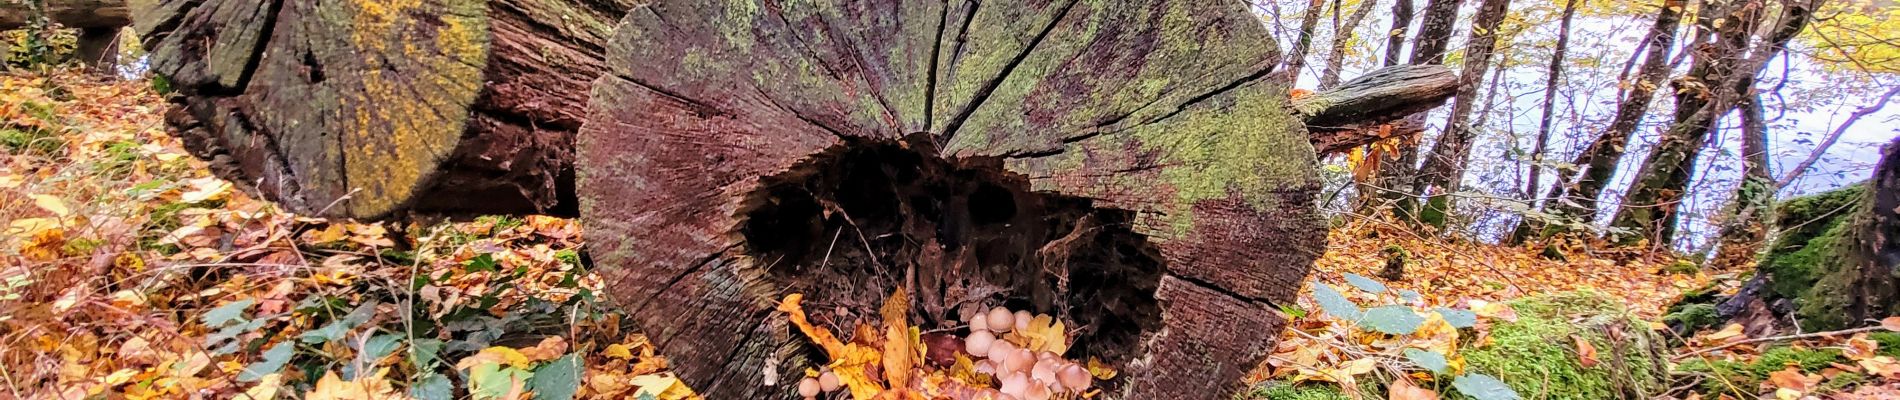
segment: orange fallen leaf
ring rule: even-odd
[[[1393,382],[1388,389],[1388,400],[1438,400],[1439,397],[1437,393],[1429,389],[1422,388],[1412,383],[1408,380],[1401,379]]]
[[[1808,392],[1821,381],[1821,377],[1817,375],[1809,375],[1798,369],[1791,366],[1781,370],[1770,373],[1767,382],[1772,385],[1780,389],[1784,389],[1796,392],[1799,394]]]
[[[1893,317],[1889,317],[1885,318],[1880,321],[1882,327],[1886,330],[1900,332],[1900,316]]]
[[[1592,367],[1599,363],[1597,356],[1597,349],[1588,340],[1576,335],[1571,336],[1576,345],[1580,361],[1580,365],[1587,368]]]

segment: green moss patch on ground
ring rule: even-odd
[[[1497,323],[1490,331],[1490,344],[1465,351],[1468,370],[1496,375],[1526,398],[1562,400],[1567,399],[1647,398],[1666,389],[1667,362],[1660,351],[1662,339],[1610,297],[1597,292],[1579,291],[1536,296],[1511,301],[1519,316],[1518,321]],[[1584,368],[1574,337],[1588,340],[1597,351],[1597,365]]]

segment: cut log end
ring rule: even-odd
[[[605,0],[547,4],[517,0],[433,0],[405,3],[211,0],[135,3],[139,31],[152,50],[152,68],[176,89],[171,121],[197,156],[213,161],[220,174],[300,213],[372,218],[407,212],[457,215],[543,213],[572,216],[574,209],[569,151],[590,80],[602,70],[600,46],[610,22],[628,6]]]

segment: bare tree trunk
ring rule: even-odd
[[[1497,40],[1498,28],[1507,12],[1510,0],[1483,0],[1476,16],[1466,51],[1462,75],[1463,82],[1454,102],[1445,133],[1441,136],[1427,156],[1414,185],[1427,198],[1418,215],[1429,220],[1433,214],[1450,212],[1451,194],[1457,191],[1469,154],[1475,129],[1469,124],[1470,113],[1477,105],[1477,83],[1481,82],[1490,64]],[[1443,228],[1443,219],[1439,219],[1432,224]]]
[[[1393,22],[1388,33],[1386,50],[1383,61],[1383,66],[1391,66],[1400,64],[1404,48],[1404,44],[1410,26],[1414,17],[1414,8],[1412,0],[1395,0],[1393,8]]]
[[[1549,64],[1538,132],[1530,159],[1531,163],[1527,186],[1524,195],[1534,202],[1538,193],[1542,177],[1544,158],[1547,152],[1554,120],[1556,93],[1562,79],[1571,29],[1577,0],[1566,0],[1560,23],[1560,32]]]
[[[1288,53],[1286,61],[1286,77],[1296,84],[1312,45],[1313,37],[1316,32],[1317,24],[1325,5],[1325,0],[1311,0],[1308,7],[1304,12],[1293,49]]]
[[[1328,59],[1323,67],[1318,86],[1319,90],[1331,89],[1339,84],[1341,77],[1341,72],[1350,40],[1354,37],[1357,28],[1376,5],[1378,0],[1366,0],[1343,21],[1335,24],[1334,35]]]
[[[1671,70],[1671,53],[1676,41],[1677,30],[1681,22],[1685,0],[1663,0],[1654,23],[1648,32],[1643,46],[1648,49],[1637,75],[1637,80],[1629,84],[1628,95],[1621,100],[1608,128],[1593,140],[1572,163],[1582,171],[1559,170],[1557,184],[1550,189],[1546,209],[1559,218],[1590,221],[1596,213],[1597,198],[1613,176],[1617,167],[1626,151],[1628,141],[1646,114],[1655,93]],[[1544,236],[1566,230],[1563,224],[1544,224]],[[1570,182],[1572,173],[1580,173],[1575,182]]]
[[[1577,0],[1566,0],[1562,13],[1559,34],[1548,70],[1538,133],[1530,157],[1529,176],[1523,196],[1531,209],[1536,209],[1538,205],[1542,172],[1548,150],[1551,131],[1555,117],[1555,104],[1557,89],[1561,82]],[[1541,228],[1541,221],[1533,221],[1527,216],[1518,221],[1517,227],[1513,229],[1509,240],[1513,243],[1520,243],[1528,238],[1533,229]],[[1559,186],[1563,184],[1560,172],[1560,178],[1554,186]]]
[[[1669,246],[1675,234],[1679,202],[1685,197],[1698,155],[1715,123],[1751,91],[1755,77],[1766,63],[1784,50],[1787,42],[1806,27],[1815,0],[1785,3],[1771,31],[1759,45],[1749,46],[1750,39],[1766,17],[1761,0],[1745,0],[1737,2],[1709,4],[1698,37],[1715,38],[1707,44],[1698,39],[1696,60],[1688,76],[1676,82],[1677,102],[1676,120],[1643,164],[1611,225],[1627,230],[1632,234],[1617,236],[1618,243],[1630,244],[1647,238],[1651,247],[1661,248]]]

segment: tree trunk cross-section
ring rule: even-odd
[[[454,214],[539,212],[571,215],[574,201],[559,194],[571,191],[570,144],[581,121],[589,83],[602,71],[603,43],[631,0],[134,0],[136,26],[152,50],[151,66],[178,92],[169,119],[197,155],[212,161],[215,171],[299,212],[350,217],[379,217],[406,210]]]
[[[578,190],[593,255],[615,301],[654,341],[691,386],[712,399],[794,398],[796,376],[825,360],[772,306],[787,293],[804,293],[813,318],[849,327],[860,316],[831,310],[872,310],[900,284],[913,288],[912,323],[927,329],[954,327],[962,313],[982,305],[1004,305],[1057,315],[1077,327],[1072,359],[1094,356],[1116,364],[1122,375],[1103,385],[1107,399],[1224,398],[1241,386],[1240,378],[1271,350],[1285,320],[1275,304],[1289,304],[1325,242],[1315,199],[1318,183],[1314,149],[1290,106],[1273,39],[1241,2],[1186,0],[944,2],[869,0],[699,2],[658,0],[632,9],[607,46],[609,72],[596,81],[577,147]]]

